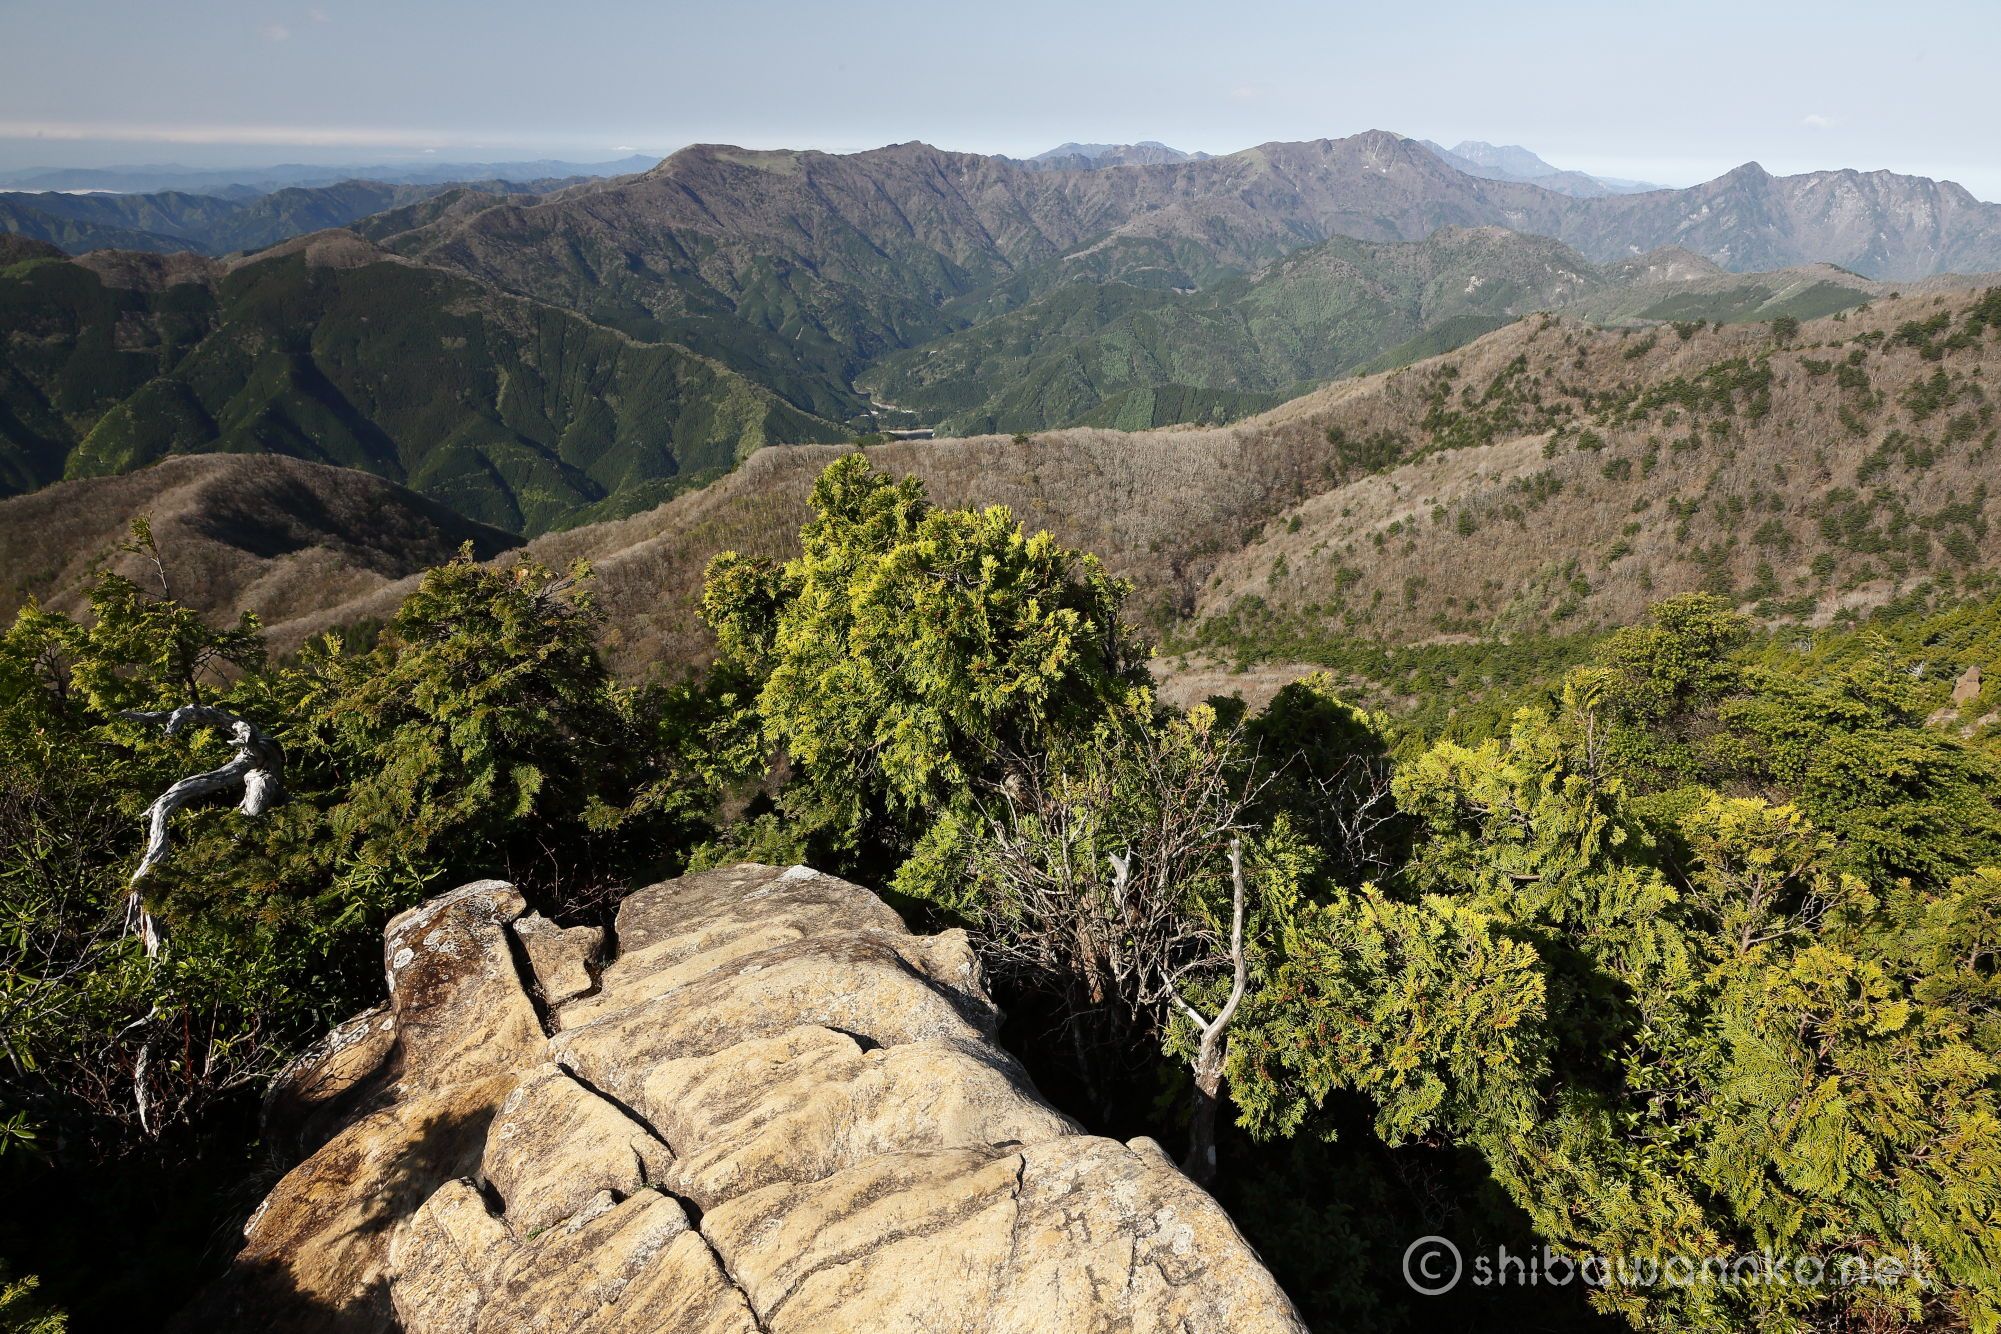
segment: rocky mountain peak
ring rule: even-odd
[[[1207,160],[1211,155],[1204,152],[1186,152],[1155,140],[1145,140],[1135,143],[1089,143],[1067,142],[1023,161],[1020,165],[1043,170],[1095,170],[1107,167],[1161,165]]]
[[[1555,175],[1559,170],[1530,150],[1518,145],[1500,146],[1476,140],[1463,140],[1448,151],[1455,155],[1482,165],[1500,169],[1512,175],[1528,178]]]

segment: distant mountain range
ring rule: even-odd
[[[1496,227],[1561,240],[1592,264],[1609,264],[1673,245],[1733,271],[1778,270],[1826,260],[1873,279],[2001,268],[2001,206],[1981,204],[1954,185],[1886,174],[1826,173],[1775,179],[1753,165],[1693,190],[1576,199],[1531,184],[1468,176],[1410,139],[1375,131],[1345,139],[1269,144],[1214,159],[1089,171],[1026,171],[1005,160],[909,143],[847,156],[695,145],[641,176],[451,217],[392,235],[372,223],[363,228],[393,250],[583,314],[640,338],[673,340],[715,357],[818,417],[864,419],[873,407],[852,386],[882,359],[1011,313],[1072,282],[1184,291],[1207,289],[1335,236],[1370,242],[1418,242],[1443,226]]]
[[[882,359],[859,380],[878,397],[952,434],[1043,429],[1076,423],[1140,430],[1182,421],[1225,421],[1274,406],[1315,384],[1358,369],[1383,369],[1449,350],[1537,310],[1572,312],[1609,324],[1704,320],[1721,322],[1818,317],[1888,294],[1887,287],[1831,266],[1735,275],[1685,251],[1662,251],[1628,262],[1597,266],[1560,241],[1500,229],[1446,227],[1417,242],[1364,242],[1341,236],[1293,252],[1261,269],[1196,291],[1121,283],[1064,283],[1015,311]]]
[[[1553,166],[1528,149],[1516,145],[1498,146],[1479,141],[1463,141],[1450,150],[1427,139],[1417,141],[1456,169],[1481,178],[1525,182],[1574,197],[1593,198],[1614,194],[1638,193],[1669,188],[1648,183],[1593,176],[1581,172],[1564,170]]]
[[[1945,183],[1884,173],[1826,172],[1776,179],[1753,164],[1693,189],[1584,197],[1458,169],[1418,142],[1382,132],[1105,169],[1048,169],[911,142],[851,155],[694,145],[642,173],[539,192],[420,186],[311,187],[242,199],[84,196],[63,223],[139,237],[128,249],[243,250],[290,228],[333,229],[224,263],[104,250],[78,261],[22,238],[0,245],[0,492],[137,467],[167,454],[218,449],[280,453],[367,469],[499,528],[526,534],[646,507],[767,443],[825,441],[888,426],[1034,430],[1074,423],[1138,426],[1236,418],[1333,376],[1440,352],[1536,308],[1572,309],[1602,322],[1810,317],[1884,295],[1880,284],[2001,268],[2001,210]],[[1068,157],[1099,162],[1122,149],[1088,144]]]
[[[1109,167],[1136,165],[1151,165],[1208,160],[1211,155],[1203,152],[1185,152],[1151,140],[1133,144],[1085,144],[1068,142],[1024,161],[1024,165],[1040,170],[1092,170]]]
[[[94,168],[33,168],[0,172],[0,191],[105,191],[123,193],[180,192],[184,193],[237,195],[303,186],[318,186],[360,180],[393,184],[438,184],[469,181],[523,182],[573,177],[608,177],[646,170],[659,161],[656,157],[637,154],[610,161],[591,163],[544,160],[489,163],[433,162],[337,165],[297,164],[221,169],[200,169],[171,165]]]
[[[345,225],[371,215],[450,192],[477,191],[494,203],[501,195],[557,190],[592,178],[572,177],[519,182],[499,179],[443,184],[395,184],[353,179],[331,185],[287,187],[264,193],[207,194],[178,191],[126,194],[0,193],[0,231],[53,244],[70,253],[117,249],[167,253],[186,251],[215,255],[259,249],[305,233]]]

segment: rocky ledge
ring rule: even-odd
[[[386,932],[389,1003],[342,1026],[287,1071],[272,1094],[272,1125],[302,1157],[251,1217],[234,1268],[181,1321],[182,1327],[302,1330],[780,1332],[1296,1331],[1305,1327],[1229,1218],[1150,1141],[1095,1138],[1043,1102],[1020,1064],[995,1042],[997,1014],[963,932],[917,937],[869,891],[803,867],[738,866],[686,876],[633,893],[617,912],[615,938],[528,915],[516,889],[496,880],[471,883],[395,919]]]

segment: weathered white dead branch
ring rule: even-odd
[[[165,946],[164,929],[144,906],[141,881],[167,857],[171,816],[194,802],[241,787],[240,814],[253,818],[260,816],[282,796],[283,749],[250,721],[213,706],[187,705],[168,711],[128,711],[120,715],[136,722],[162,724],[170,737],[190,726],[206,725],[218,728],[228,735],[237,751],[226,763],[210,771],[184,777],[173,784],[150,805],[146,813],[148,836],[143,857],[130,879],[126,907],[126,928],[140,932],[148,957],[156,957]]]

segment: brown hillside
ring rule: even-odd
[[[1960,294],[1905,297],[1806,325],[1783,347],[1765,325],[1613,332],[1540,316],[1520,322],[1446,357],[1295,401],[1242,428],[1282,436],[1337,432],[1345,450],[1408,461],[1316,496],[1270,522],[1258,540],[1224,558],[1199,594],[1198,617],[1264,606],[1313,625],[1399,639],[1624,623],[1658,597],[1702,587],[1734,594],[1769,617],[1817,620],[1883,603],[1923,582],[1963,584],[1985,578],[2001,551],[1984,513],[1997,433],[1993,397],[2001,366],[1993,325],[2001,299]]]
[[[1984,516],[1997,427],[1990,398],[2001,371],[2001,298],[1925,293],[1807,324],[1782,347],[1767,324],[1604,331],[1570,319],[1533,316],[1448,355],[1387,374],[1342,382],[1231,428],[1047,432],[1019,444],[1006,437],[899,443],[870,450],[880,468],[919,475],[939,504],[1009,504],[1024,523],[1096,551],[1137,585],[1136,609],[1159,632],[1238,611],[1254,641],[1277,615],[1288,628],[1409,640],[1619,624],[1655,598],[1701,586],[1729,591],[1770,619],[1819,619],[1879,604],[1926,581],[1974,584],[2001,561],[2001,541]],[[793,548],[812,480],[840,447],[762,449],[735,473],[645,514],[542,537],[523,550],[552,566],[591,560],[620,669],[676,671],[706,658],[709,642],[693,611],[702,567],[723,548],[781,557]],[[204,584],[201,601],[226,607],[231,588],[254,587],[281,647],[331,623],[388,614],[410,585],[396,580],[456,545],[439,539],[400,563],[379,550],[361,575],[278,581],[263,563]],[[85,497],[106,516],[85,535],[101,551],[172,466],[245,467],[252,459],[177,460],[133,477],[67,485],[46,497]],[[13,532],[31,497],[0,506],[0,532]]]
[[[346,603],[386,583],[449,558],[466,541],[482,556],[493,556],[519,540],[461,517],[436,503],[368,474],[275,456],[198,455],[171,457],[152,467],[121,476],[68,482],[0,503],[0,616],[10,618],[29,594],[65,611],[80,606],[99,564],[150,584],[156,576],[137,556],[113,555],[136,517],[148,517],[177,597],[217,617],[248,609],[273,624]]]
[[[1039,435],[1024,445],[1002,436],[881,446],[867,451],[880,469],[922,477],[933,500],[946,505],[1008,504],[1026,526],[1048,528],[1067,542],[1094,550],[1137,585],[1136,602],[1148,618],[1161,626],[1194,608],[1196,592],[1218,556],[1249,541],[1266,517],[1334,482],[1325,446],[1297,436],[1223,429],[1137,433],[1076,429]],[[522,551],[558,569],[580,559],[592,562],[598,599],[607,614],[613,658],[621,670],[638,675],[656,667],[671,671],[706,660],[711,644],[695,613],[702,571],[710,557],[725,548],[779,558],[793,553],[814,478],[845,447],[769,447],[717,483],[638,516],[540,537]],[[327,623],[386,615],[410,585],[375,586],[363,596],[274,628],[283,643],[300,640]]]
[[[1656,598],[1702,586],[1734,592],[1769,617],[1818,619],[1878,604],[1926,580],[1962,583],[1983,578],[2001,554],[1982,512],[1996,429],[1988,396],[2001,346],[1991,328],[1947,346],[1994,298],[1930,295],[1878,302],[1867,311],[1810,323],[1783,348],[1765,325],[1615,332],[1536,316],[1453,353],[1398,372],[1341,383],[1232,428],[1124,433],[1082,430],[1042,433],[1021,446],[1001,437],[884,446],[871,452],[881,468],[920,475],[940,504],[1007,503],[1025,523],[1101,553],[1137,586],[1141,613],[1159,629],[1226,612],[1251,598],[1311,625],[1403,640],[1623,623]],[[527,549],[551,564],[591,558],[627,669],[698,659],[707,642],[691,611],[701,568],[713,551],[732,548],[774,556],[790,551],[813,476],[837,450],[764,450],[740,473],[644,515],[543,538]]]

